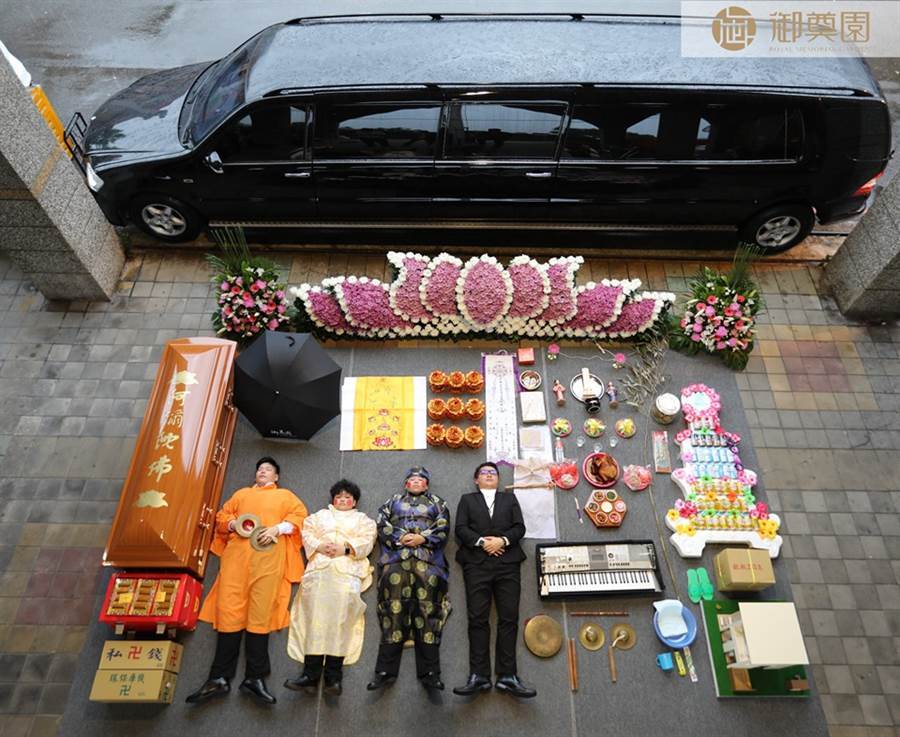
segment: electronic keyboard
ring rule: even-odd
[[[653,594],[662,592],[664,588],[654,543],[648,540],[628,540],[611,543],[560,543],[538,544],[536,548],[536,561],[539,595],[542,600],[587,596]]]

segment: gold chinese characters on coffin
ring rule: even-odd
[[[181,338],[166,344],[124,485],[104,556],[104,564],[113,566],[187,569],[202,577],[205,568],[215,512],[218,506],[236,418],[232,401],[235,342],[213,338]]]

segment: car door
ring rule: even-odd
[[[316,213],[314,181],[308,141],[310,105],[302,101],[277,100],[258,103],[238,112],[202,146],[200,152],[202,163],[198,165],[197,195],[204,211],[211,220],[298,221],[313,219]]]
[[[527,100],[523,101],[494,99],[482,100],[451,99],[445,106],[443,117],[443,153],[435,164],[435,217],[443,219],[483,219],[517,221],[538,221],[548,219],[557,166],[557,148],[566,113],[566,103],[561,101]]]
[[[323,95],[317,98],[313,153],[320,220],[365,221],[415,221],[431,218],[435,150],[441,107],[441,101],[405,92],[380,92],[355,97]]]

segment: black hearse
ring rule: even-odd
[[[111,223],[131,222],[165,242],[190,240],[208,224],[284,227],[467,227],[607,229],[736,229],[741,238],[775,252],[803,240],[815,222],[837,221],[861,212],[890,155],[890,124],[885,100],[863,59],[699,59],[680,56],[680,19],[575,15],[431,15],[307,17],[268,27],[221,60],[147,75],[103,104],[87,125],[76,117],[67,131],[90,187]]]

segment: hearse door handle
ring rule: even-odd
[[[552,172],[526,172],[525,176],[529,178],[548,178],[552,177]]]
[[[285,178],[309,178],[312,174],[309,172],[288,172],[283,174]]]

